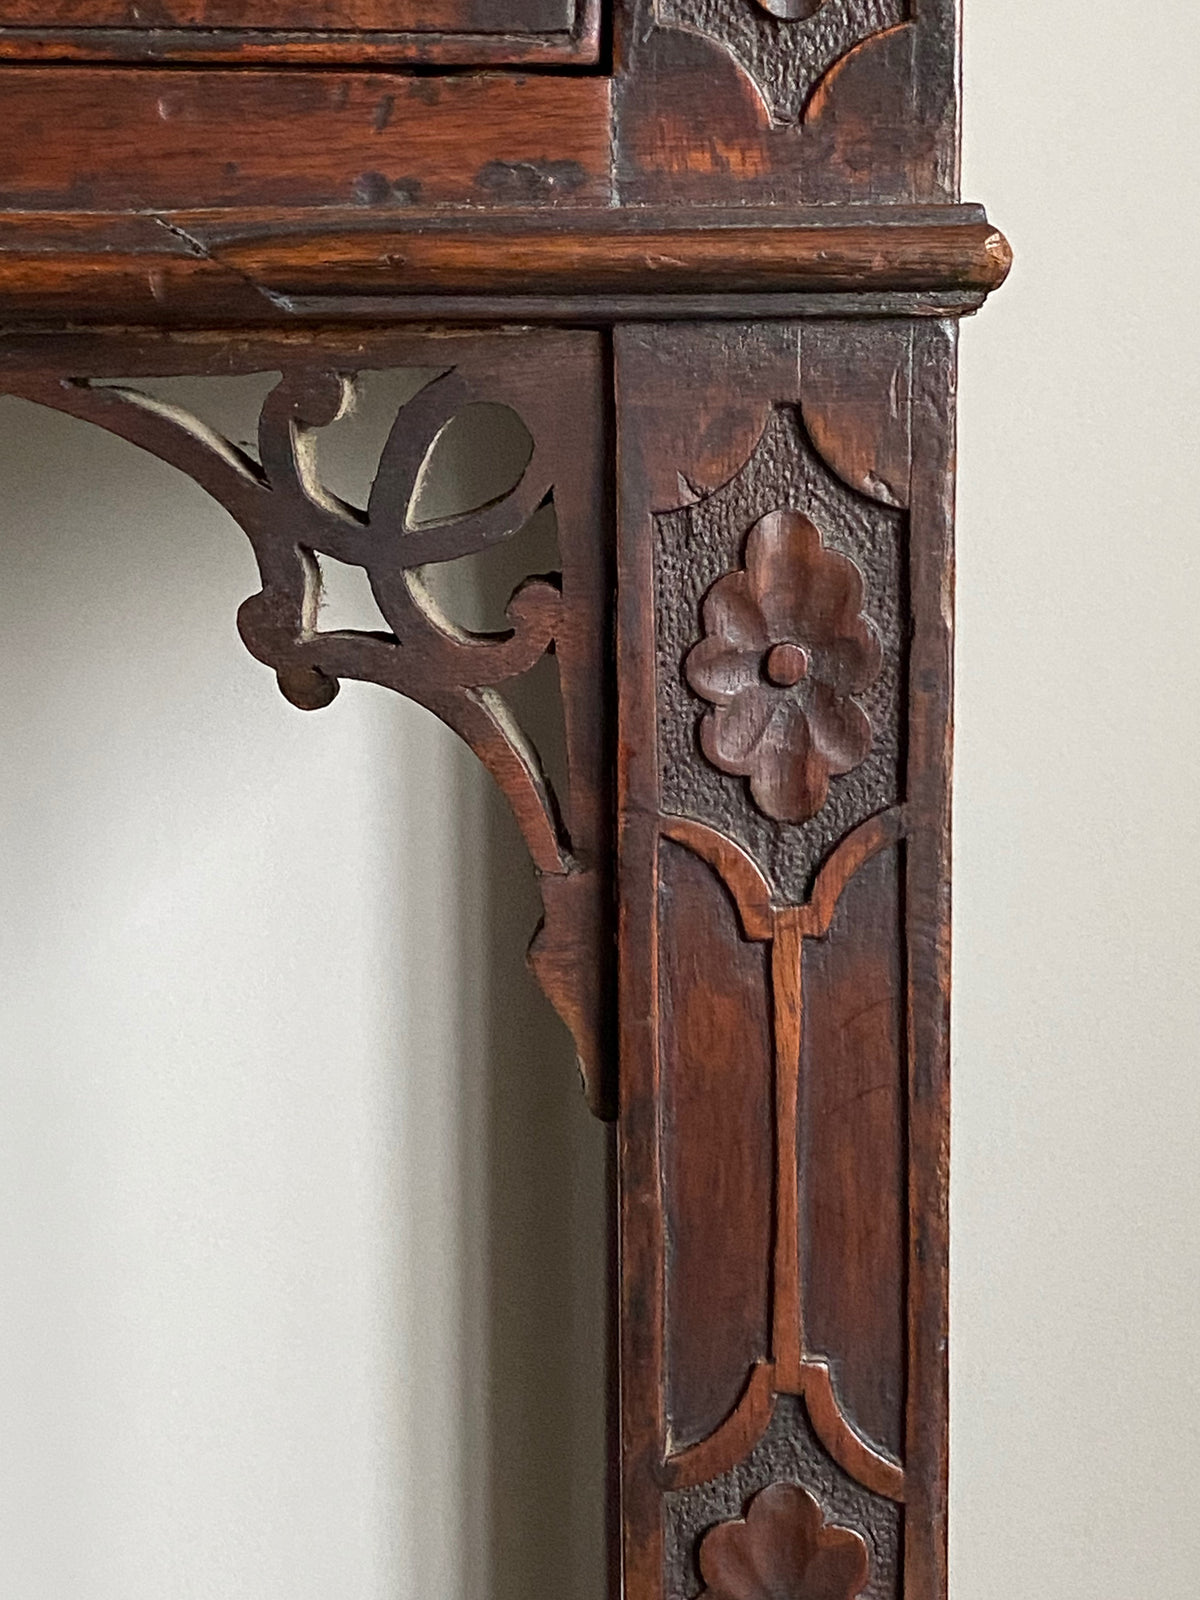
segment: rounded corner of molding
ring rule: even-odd
[[[984,243],[984,249],[992,267],[992,280],[988,286],[993,291],[1001,287],[1007,280],[1013,267],[1015,258],[1014,250],[1007,236],[998,228],[992,227],[990,232]]]

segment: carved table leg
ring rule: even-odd
[[[953,325],[898,322],[620,328],[616,338],[619,432],[622,1333],[626,1592],[630,1600],[767,1600],[785,1593],[793,1600],[933,1600],[945,1583],[949,618]]]
[[[948,795],[954,323],[897,320],[633,325],[616,328],[618,720],[615,804],[610,789],[608,642],[612,608],[603,336],[593,333],[400,334],[306,339],[48,336],[8,351],[0,387],[100,424],[190,473],[229,510],[253,543],[263,585],[238,617],[244,640],[297,705],[324,706],[343,678],[373,681],[420,700],[469,741],[510,799],[539,875],[547,917],[530,959],[576,1034],[593,1107],[614,1110],[610,1028],[619,1019],[622,1580],[627,1600],[939,1600],[945,1586]],[[532,453],[518,484],[495,502],[432,524],[416,511],[422,472],[450,419],[481,400],[508,404],[528,425]],[[517,589],[504,633],[473,636],[438,611],[422,572],[510,537],[547,504],[556,514],[562,570]],[[429,374],[392,426],[366,506],[339,502],[321,482],[319,432],[352,401],[358,371],[406,364]],[[155,375],[278,371],[252,454],[137,386]],[[500,692],[550,650],[558,661],[569,763],[567,791],[556,797]],[[387,629],[374,634],[321,629],[320,562],[332,558],[365,568]],[[606,985],[613,929],[610,852],[613,817],[618,833],[619,1018]]]

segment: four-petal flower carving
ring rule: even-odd
[[[751,1503],[745,1520],[718,1525],[703,1538],[698,1559],[705,1585],[700,1600],[856,1600],[869,1579],[869,1562],[866,1541],[852,1530],[826,1524],[817,1501],[805,1489],[791,1483],[777,1483],[762,1491]]]
[[[815,524],[796,510],[770,512],[752,527],[747,539],[744,568],[720,578],[705,598],[703,613],[705,636],[689,653],[684,667],[691,689],[712,706],[700,723],[704,754],[719,770],[748,778],[754,800],[764,813],[778,821],[800,824],[815,815],[826,802],[830,776],[847,774],[863,762],[871,749],[872,731],[868,717],[853,696],[867,690],[879,675],[883,656],[875,629],[861,611],[865,585],[853,560],[824,546]]]

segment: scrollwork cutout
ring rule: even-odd
[[[433,520],[421,508],[423,476],[445,431],[468,407],[509,399],[489,363],[483,384],[453,365],[431,370],[415,395],[400,407],[387,435],[365,508],[343,501],[322,482],[317,455],[318,433],[354,409],[356,377],[332,368],[289,365],[261,405],[256,451],[225,438],[185,409],[125,381],[40,377],[11,389],[114,431],[188,474],[228,511],[251,541],[261,588],[239,607],[238,629],[250,653],[274,671],[285,698],[304,711],[327,706],[345,679],[376,683],[420,703],[447,724],[472,748],[507,796],[539,875],[546,915],[529,954],[535,972],[576,1037],[590,1102],[601,1115],[612,1111],[602,1035],[607,866],[596,820],[602,813],[597,769],[600,675],[587,669],[588,637],[601,634],[598,619],[571,614],[562,573],[529,576],[511,592],[503,630],[484,634],[461,627],[439,606],[427,577],[429,567],[478,554],[518,533],[554,498],[557,455],[538,446],[538,428],[530,429],[530,455],[515,485],[479,507]],[[590,771],[577,773],[581,796],[558,796],[500,690],[549,653],[558,656],[570,754],[586,749]],[[385,627],[374,631],[321,627],[322,559],[363,568]],[[602,592],[593,574],[574,589],[576,611]],[[532,361],[515,383],[517,401],[529,395]],[[569,802],[585,820],[578,837],[572,831]]]
[[[365,512],[326,490],[316,471],[315,435],[354,406],[353,379],[334,372],[286,373],[264,402],[258,432],[259,459],[209,431],[187,413],[126,386],[79,384],[99,419],[114,411],[142,412],[141,422],[116,431],[156,436],[158,453],[183,465],[231,513],[248,535],[257,558],[262,588],[239,609],[238,628],[250,653],[275,671],[284,696],[304,710],[330,704],[343,678],[379,683],[425,705],[471,745],[508,796],[538,870],[564,873],[572,868],[571,850],[540,765],[495,692],[498,685],[527,671],[551,647],[561,623],[561,593],[552,579],[533,578],[517,589],[508,604],[509,630],[497,635],[475,635],[457,627],[436,607],[422,579],[422,567],[467,556],[517,532],[551,493],[551,485],[532,462],[514,490],[496,503],[440,524],[417,523],[412,512],[421,471],[443,429],[475,396],[457,372],[438,375],[400,410],[386,442]],[[364,568],[388,633],[320,629],[321,556]]]

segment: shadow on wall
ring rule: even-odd
[[[426,712],[357,684],[316,717],[293,712],[236,640],[235,608],[257,585],[246,540],[194,485],[116,438],[18,401],[2,401],[4,668],[0,1024],[5,1043],[4,1278],[10,1289],[0,1413],[14,1475],[0,1497],[0,1539],[21,1600],[149,1600],[208,1594],[227,1600],[531,1600],[603,1596],[605,1132],[586,1114],[566,1033],[523,966],[539,903],[517,830],[489,779]],[[458,622],[486,627],[517,577],[554,564],[552,515],[544,514],[506,550],[438,577],[438,599]],[[510,416],[480,414],[444,448],[426,492],[450,506],[513,471],[524,443]],[[361,414],[331,432],[323,462],[331,488],[352,498],[368,477],[408,375],[382,375],[366,386]],[[268,380],[201,380],[170,395],[244,439]],[[552,661],[516,698],[553,774],[562,754]],[[379,625],[368,593],[348,570],[330,576],[329,625]]]

